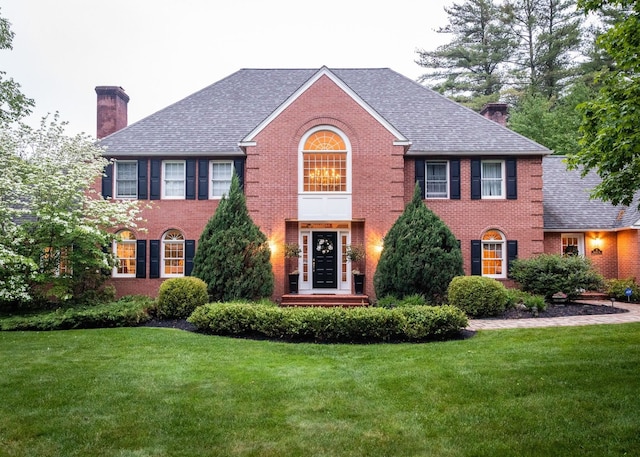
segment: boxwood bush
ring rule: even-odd
[[[199,331],[212,334],[241,337],[252,336],[294,341],[336,342],[366,342],[442,340],[456,337],[469,324],[466,316],[459,309],[449,306],[432,307],[428,306],[410,306],[392,309],[367,307],[347,308],[323,308],[319,307],[297,308],[290,308],[238,303],[214,303],[197,308],[188,320],[196,326]]]
[[[205,304],[209,301],[206,282],[198,278],[189,276],[168,279],[163,282],[160,287],[158,296],[156,312],[158,317],[172,319],[186,319],[197,307]]]
[[[481,317],[498,315],[504,312],[508,299],[507,291],[503,284],[492,278],[477,276],[458,276],[453,279],[450,284],[448,290],[448,303],[462,310],[470,317]]]

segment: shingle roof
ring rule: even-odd
[[[107,147],[109,155],[118,156],[130,155],[205,154],[241,154],[238,144],[243,139],[321,69],[243,69],[101,140],[100,144]],[[323,69],[331,72],[412,143],[409,153],[474,154],[548,154],[548,149],[456,103],[396,72],[386,68],[376,69]]]
[[[579,170],[567,171],[563,156],[548,156],[543,158],[543,184],[544,230],[578,231],[589,230],[613,230],[632,226],[640,220],[640,214],[637,208],[637,199],[630,207],[624,206],[615,206],[610,203],[599,200],[590,199],[590,191],[601,181],[599,176],[594,172],[590,172],[583,178]]]

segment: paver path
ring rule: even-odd
[[[628,313],[570,316],[547,318],[498,319],[470,319],[467,329],[472,331],[494,329],[525,328],[553,327],[564,326],[576,326],[602,324],[614,324],[636,322],[640,322],[640,305],[631,303],[615,302],[616,307],[628,309]],[[611,306],[610,301],[584,301],[584,303],[595,304],[606,306]]]

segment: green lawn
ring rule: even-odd
[[[640,324],[590,326],[590,327],[485,331],[468,340],[425,344],[333,345],[293,344],[214,337],[167,329],[135,328],[41,332],[0,332],[0,456],[440,456],[640,456]]]

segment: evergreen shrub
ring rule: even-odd
[[[441,340],[458,336],[468,323],[466,316],[459,309],[449,306],[434,307],[426,306],[411,306],[394,309],[368,307],[346,308],[322,308],[318,307],[300,308],[288,308],[250,304],[230,303],[214,303],[197,308],[188,320],[196,326],[199,331],[210,334],[243,337],[249,336],[270,338],[291,341],[305,341],[341,343],[362,342]]]
[[[208,301],[207,284],[199,278],[191,277],[176,277],[164,281],[161,285],[159,291],[156,310],[157,316],[161,318],[178,319],[182,319],[186,318],[199,306],[205,305]]]
[[[492,278],[477,276],[458,276],[451,281],[448,290],[448,303],[462,310],[470,317],[481,317],[498,315],[504,312],[508,299],[507,291],[503,284]]]
[[[601,275],[594,270],[590,260],[581,256],[563,256],[555,254],[543,254],[527,259],[518,259],[512,262],[510,273],[510,277],[517,282],[524,291],[544,296],[549,302],[555,293],[564,292],[569,300],[575,299],[584,290],[597,290],[603,287],[604,281]]]
[[[628,301],[636,301],[640,300],[640,289],[634,278],[629,278],[627,279],[611,279],[606,281],[606,292],[609,296],[614,298],[619,301],[627,301],[626,290],[630,287],[632,294]]]

